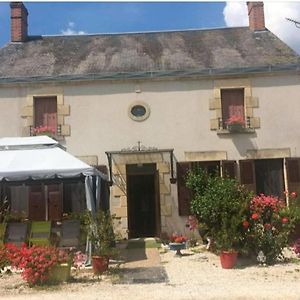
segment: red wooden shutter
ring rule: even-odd
[[[56,130],[57,126],[57,98],[55,97],[38,97],[34,99],[34,113],[35,127],[42,126],[49,126],[55,130]]]
[[[237,177],[236,174],[236,161],[232,161],[228,160],[230,161],[222,161],[221,164],[222,172],[222,176],[225,177],[229,178],[234,179]]]
[[[37,186],[32,186],[30,187],[29,198],[29,219],[35,221],[41,221],[45,220],[46,216],[45,211],[46,211],[46,207],[45,202],[43,190],[43,185],[35,185]]]
[[[241,160],[239,161],[240,169],[240,180],[241,184],[245,185],[245,186],[247,189],[256,193],[256,188],[255,169],[254,160]]]
[[[287,158],[286,161],[287,174],[288,184],[288,188],[289,192],[297,192],[299,195],[300,191],[300,159],[298,158]]]
[[[191,166],[190,162],[177,162],[177,178],[178,198],[178,205],[179,215],[182,216],[186,216],[190,214],[190,206],[191,194],[190,190],[186,187],[185,180],[186,175],[189,170],[190,170]]]
[[[221,92],[221,97],[222,117],[223,123],[226,125],[227,120],[232,116],[241,116],[244,120],[244,90],[243,88],[241,89],[222,89]]]

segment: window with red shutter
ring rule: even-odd
[[[35,97],[34,100],[34,126],[37,127],[42,127],[46,126],[54,130],[54,132],[57,132],[57,98],[55,97]]]
[[[228,120],[232,117],[239,117],[243,120],[245,120],[244,96],[244,89],[242,88],[239,88],[235,89],[221,89],[221,96],[222,118],[222,124],[223,128],[227,128],[227,124]]]

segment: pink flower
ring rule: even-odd
[[[282,224],[287,224],[289,220],[287,217],[283,217],[281,221],[282,221]]]
[[[291,192],[290,194],[291,198],[296,198],[297,197],[297,193],[295,192]]]
[[[253,220],[258,220],[260,216],[258,215],[260,214],[254,213],[253,213],[251,217]]]

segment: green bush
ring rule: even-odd
[[[188,173],[186,179],[186,184],[191,190],[193,194],[191,202],[191,210],[197,217],[199,222],[205,225],[208,229],[208,234],[215,242],[217,249],[228,250],[233,249],[237,250],[241,248],[244,237],[242,222],[245,217],[248,206],[252,196],[245,188],[232,179],[209,175],[203,169],[197,169]]]

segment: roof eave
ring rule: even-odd
[[[124,80],[162,79],[165,78],[186,78],[201,77],[205,78],[209,77],[232,76],[244,74],[244,75],[265,74],[287,72],[300,72],[300,63],[295,64],[273,65],[249,67],[212,69],[213,68],[204,69],[182,70],[156,71],[123,72],[110,72],[94,74],[76,75],[59,75],[49,76],[19,77],[4,77],[0,78],[0,84],[19,84],[26,83],[49,82],[59,82],[82,81],[95,81],[93,80],[101,81]]]

